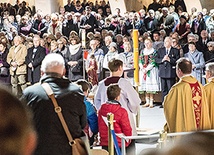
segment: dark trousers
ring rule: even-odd
[[[162,103],[164,101],[164,97],[166,96],[173,85],[175,84],[176,80],[175,78],[161,78],[161,83],[162,97]]]

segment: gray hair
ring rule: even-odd
[[[212,62],[207,64],[206,65],[206,71],[207,69],[210,73],[212,78],[213,76],[214,78],[214,62]]]
[[[207,46],[213,46],[214,48],[214,41],[209,41],[207,44]]]
[[[151,8],[148,12],[154,14],[155,14],[155,11],[152,9]]]
[[[163,7],[162,10],[163,11],[167,11],[168,13],[168,8],[167,7]]]
[[[191,33],[190,32],[187,36],[187,38],[191,37],[195,38],[196,37],[195,34]]]
[[[65,63],[63,57],[59,54],[55,53],[51,53],[47,55],[42,62],[41,69],[42,72],[47,73],[58,73],[57,70],[59,67],[60,69],[60,70],[62,73],[65,67]]]

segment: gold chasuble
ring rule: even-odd
[[[211,123],[211,129],[214,129],[214,77],[209,83],[204,86],[205,91],[206,93],[207,101],[209,108],[209,112]]]
[[[174,85],[171,89],[167,96],[165,97],[163,105],[164,105],[164,111],[165,117],[167,122],[165,126],[165,130],[168,132],[180,132],[195,131],[200,130],[211,129],[210,118],[208,114],[208,105],[206,99],[205,92],[203,87],[193,76],[189,75],[181,78],[180,78],[179,82]]]

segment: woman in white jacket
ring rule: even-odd
[[[108,63],[111,59],[116,58],[114,59],[118,59],[124,62],[122,63],[125,64],[125,60],[126,60],[125,56],[122,54],[118,54],[117,45],[115,42],[111,42],[109,46],[109,50],[107,54],[106,54],[104,58],[103,67],[104,69],[108,69]]]

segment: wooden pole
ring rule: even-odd
[[[133,44],[134,60],[134,78],[135,88],[138,93],[139,79],[139,52],[138,45],[139,47],[138,40],[138,31],[139,30],[135,29],[133,31]],[[139,109],[137,114],[136,117],[136,127],[139,127],[140,117],[140,109]]]
[[[135,29],[133,31],[133,43],[134,59],[134,70],[135,68],[134,73],[134,78],[135,86],[138,87],[139,85],[139,52],[138,45],[139,47],[138,42],[138,31],[139,30]]]

